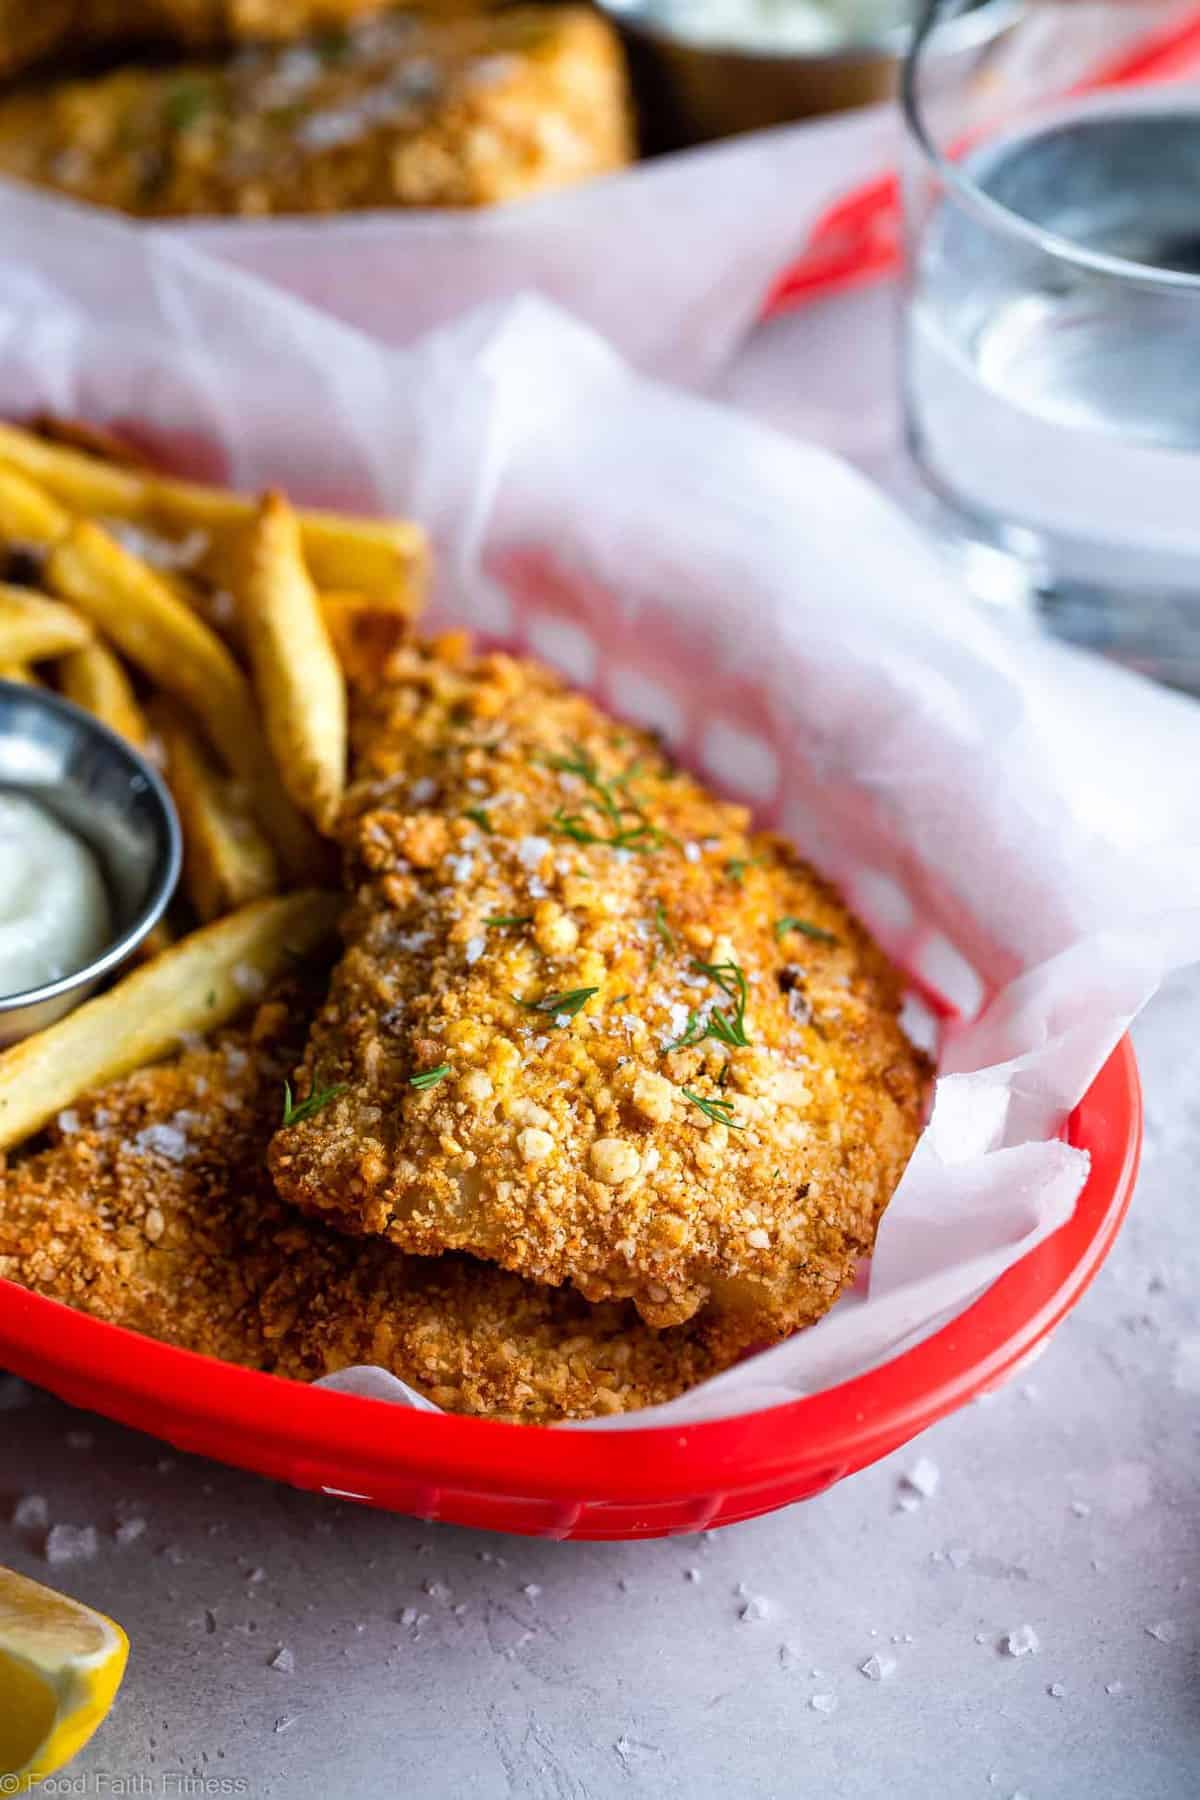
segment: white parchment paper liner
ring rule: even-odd
[[[662,1408],[607,1427],[747,1411],[846,1379],[937,1327],[1071,1214],[1087,1161],[1054,1135],[1130,1022],[1168,970],[1200,955],[1200,784],[1171,772],[1199,766],[1200,726],[1189,704],[1055,650],[1010,644],[967,607],[918,531],[838,459],[636,375],[599,338],[535,298],[471,316],[406,352],[385,349],[271,289],[165,240],[11,192],[0,197],[0,408],[16,414],[41,404],[115,423],[133,421],[190,452],[199,442],[236,485],[286,482],[299,497],[411,511],[433,530],[440,570],[435,612],[547,656],[621,712],[661,727],[688,761],[790,833],[834,877],[891,948],[966,1005],[984,984],[997,997],[946,1046],[933,1119],[883,1222],[868,1283],[817,1326]],[[334,1381],[417,1400],[375,1371]]]

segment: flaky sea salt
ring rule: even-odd
[[[147,1527],[145,1518],[134,1516],[120,1521],[114,1529],[114,1538],[117,1544],[124,1547],[136,1541],[144,1534]]]
[[[932,1498],[938,1490],[940,1483],[940,1469],[930,1458],[922,1456],[914,1464],[902,1477],[903,1485],[923,1499]]]
[[[895,1658],[871,1654],[859,1667],[862,1674],[869,1680],[878,1682],[889,1679],[895,1672],[897,1666]]]
[[[756,1622],[764,1620],[770,1616],[770,1605],[764,1596],[752,1595],[745,1602],[740,1611],[739,1616],[742,1622]]]
[[[485,952],[486,946],[486,939],[482,936],[472,936],[466,943],[464,953],[466,963],[471,966],[478,962]]]
[[[1050,1696],[1058,1699],[1064,1697],[1066,1690],[1062,1683],[1055,1682],[1048,1685],[1047,1691]]]
[[[159,1122],[145,1127],[134,1135],[133,1144],[138,1151],[160,1155],[172,1162],[181,1162],[187,1159],[190,1148],[188,1137],[175,1125]]]
[[[829,1693],[818,1693],[811,1696],[809,1704],[812,1709],[824,1714],[831,1714],[837,1710],[838,1702],[836,1695]]]
[[[274,1656],[270,1659],[269,1666],[274,1670],[285,1673],[293,1673],[295,1666],[294,1655],[291,1649],[286,1646],[280,1646]]]
[[[96,1555],[98,1548],[98,1536],[94,1526],[77,1527],[66,1524],[55,1524],[47,1533],[44,1550],[45,1560],[52,1565],[60,1565],[76,1561],[89,1560]]]
[[[19,1530],[42,1530],[48,1526],[48,1504],[46,1498],[40,1494],[32,1493],[19,1498],[15,1505],[12,1514],[12,1525]]]
[[[535,1600],[542,1594],[542,1589],[539,1584],[530,1582],[523,1585],[521,1589],[522,1594],[529,1600]]]
[[[241,994],[249,999],[259,998],[266,989],[266,978],[260,969],[246,962],[239,962],[232,968],[231,977],[234,985]]]
[[[1173,1621],[1164,1620],[1144,1628],[1146,1634],[1160,1643],[1167,1644],[1174,1642],[1177,1635],[1177,1628]]]
[[[1023,1624],[1006,1634],[1002,1641],[1002,1648],[1007,1655],[1018,1657],[1037,1652],[1040,1648],[1040,1641],[1034,1628],[1028,1624]]]
[[[518,859],[526,870],[537,870],[546,855],[550,853],[552,846],[546,838],[535,835],[527,835],[516,841],[516,852]]]

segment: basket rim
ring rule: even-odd
[[[628,1504],[659,1502],[707,1493],[744,1494],[800,1475],[828,1480],[866,1463],[995,1384],[1041,1342],[1081,1296],[1110,1251],[1128,1209],[1137,1174],[1142,1134],[1141,1091],[1133,1046],[1124,1036],[1069,1119],[1066,1139],[1091,1157],[1089,1175],[1070,1219],[1010,1268],[948,1324],[914,1346],[844,1383],[767,1409],[694,1424],[632,1426],[613,1432],[591,1432],[415,1410],[251,1370],[160,1342],[0,1279],[0,1359],[12,1372],[149,1431],[146,1408],[166,1409],[185,1449],[199,1428],[208,1447],[225,1440],[233,1462],[255,1466],[234,1448],[250,1441],[263,1456],[297,1469],[345,1467],[348,1486],[330,1491],[361,1499],[399,1479],[504,1498]]]

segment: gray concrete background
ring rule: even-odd
[[[627,1545],[576,1545],[505,1539],[408,1521],[303,1494],[187,1457],[31,1391],[0,1416],[0,1560],[87,1598],[127,1626],[134,1652],[117,1710],[69,1772],[85,1792],[180,1793],[184,1774],[229,1779],[227,1791],[267,1797],[596,1800],[609,1796],[955,1800],[1196,1800],[1200,1776],[1200,976],[1162,994],[1137,1032],[1149,1107],[1148,1153],[1132,1216],[1107,1267],[1038,1363],[985,1403],[970,1406],[897,1456],[804,1505],[709,1536]],[[12,1507],[30,1493],[45,1496],[51,1521],[99,1528],[95,1557],[48,1569],[41,1531],[13,1527]],[[903,1475],[924,1454],[938,1467],[937,1493],[903,1511]],[[1007,1633],[1030,1625],[1040,1648],[1016,1658],[1002,1648]],[[120,1519],[145,1519],[145,1532],[122,1547],[113,1536]],[[882,1681],[859,1672],[872,1653],[896,1663]],[[271,1666],[281,1647],[291,1652],[291,1672]]]

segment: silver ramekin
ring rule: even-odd
[[[891,98],[898,91],[899,73],[913,31],[899,28],[869,40],[848,40],[822,53],[695,39],[654,12],[652,0],[597,0],[624,36],[643,125],[644,149],[651,152],[679,148]],[[939,53],[950,69],[974,58],[1013,23],[1021,0],[978,0],[941,34]]]
[[[126,742],[81,709],[42,688],[0,680],[0,789],[38,802],[87,843],[100,861],[116,926],[109,945],[77,971],[21,993],[0,997],[0,1047],[32,1034],[67,1013],[120,968],[159,920],[174,891],[181,864],[181,833],[172,800],[156,770]]]

